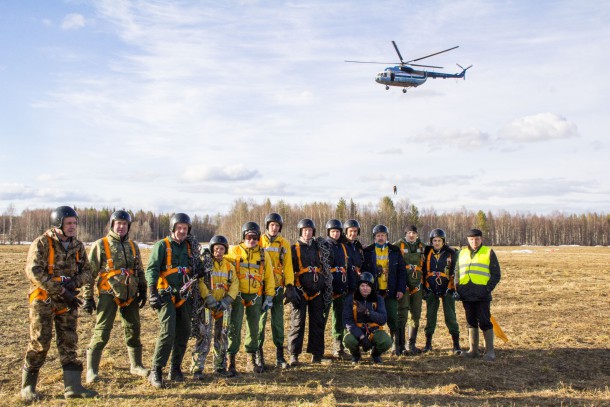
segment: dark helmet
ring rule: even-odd
[[[254,233],[258,236],[260,236],[261,232],[260,226],[255,222],[250,221],[243,224],[241,229],[242,233],[242,240],[244,240],[247,233]]]
[[[220,235],[215,235],[210,239],[209,244],[210,251],[213,253],[215,244],[216,245],[221,245],[225,247],[225,253],[228,252],[229,248],[228,240],[224,236]]]
[[[281,216],[277,213],[269,213],[265,218],[265,230],[268,230],[269,223],[274,222],[279,223],[280,227],[279,231],[281,232],[283,224],[283,220]]]
[[[299,231],[299,236],[301,236],[302,229],[308,227],[313,229],[313,236],[315,236],[316,232],[316,227],[314,221],[310,219],[306,218],[305,218],[303,219],[302,219],[298,222],[297,227]]]
[[[375,284],[375,280],[374,275],[368,272],[362,272],[359,277],[358,280],[358,288],[362,283],[366,283],[373,288],[374,288]]]
[[[127,211],[123,210],[118,210],[114,212],[113,212],[110,218],[110,229],[112,230],[115,220],[122,220],[127,222],[128,224],[128,231],[130,230],[131,222],[132,222],[130,214]]]
[[[335,229],[337,229],[341,231],[342,233],[342,224],[340,220],[334,219],[330,219],[332,220],[327,221],[326,226],[327,236],[329,236],[329,234],[330,230]]]
[[[442,238],[444,243],[445,241],[446,243],[446,234],[444,230],[442,229],[436,228],[438,229],[433,229],[430,233],[430,243],[432,243],[433,238],[438,237]]]
[[[373,239],[377,233],[385,233],[388,237],[389,240],[389,231],[387,227],[385,225],[379,224],[374,227],[372,233]]]
[[[190,235],[192,224],[190,217],[187,214],[183,213],[176,213],[171,217],[170,222],[170,232],[174,232],[175,226],[176,224],[180,223],[184,223],[188,225],[188,232]]]
[[[76,217],[78,220],[78,215],[76,211],[72,208],[68,206],[61,206],[54,209],[51,213],[51,225],[57,228],[62,229],[63,223],[63,219],[69,217]]]
[[[351,220],[348,220],[343,224],[344,232],[347,233],[347,229],[350,228],[356,227],[358,232],[358,235],[360,235],[360,228],[361,228],[360,224],[357,220],[353,219],[349,219]]]

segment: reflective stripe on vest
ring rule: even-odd
[[[482,245],[471,259],[471,254],[470,249],[466,248],[460,251],[458,263],[459,265],[459,284],[465,284],[470,281],[477,285],[486,285],[490,278],[490,258],[491,248]]]
[[[257,293],[257,297],[262,295],[263,289],[263,279],[261,270],[264,270],[264,252],[261,246],[260,249],[260,265],[251,263],[244,263],[240,266],[242,252],[241,248],[238,244],[236,247],[235,245],[236,261],[236,270],[239,280],[249,279],[250,280],[254,280],[259,283],[259,287]],[[258,271],[259,274],[254,274],[247,271],[242,273],[241,271],[244,267],[247,269],[252,268]],[[243,304],[247,307],[251,306],[255,302],[256,298],[248,303],[250,305]]]

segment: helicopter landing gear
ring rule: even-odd
[[[386,90],[389,90],[389,86],[387,84],[385,87]]]
[[[405,88],[403,88],[402,92],[405,93],[407,93],[407,89]]]

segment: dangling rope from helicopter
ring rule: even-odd
[[[331,251],[332,249],[329,243],[322,237],[317,237],[316,242],[318,246],[320,259],[322,266],[322,274],[325,280],[325,284],[324,288],[322,292],[324,303],[324,309],[327,310],[329,309],[333,299],[333,292],[331,268],[330,266],[331,262]]]

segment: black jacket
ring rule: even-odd
[[[387,298],[395,298],[397,292],[401,292],[404,294],[406,290],[406,267],[400,248],[391,244],[388,244],[388,252],[389,264]],[[374,275],[377,283],[378,275],[376,257],[375,244],[371,244],[364,249],[364,259],[362,271],[366,271]]]

